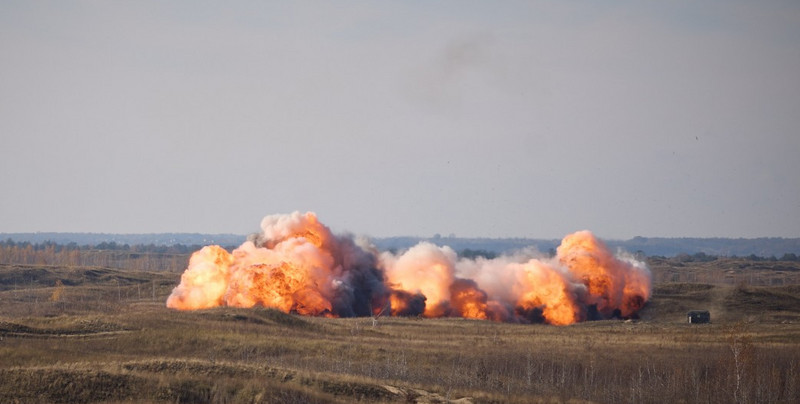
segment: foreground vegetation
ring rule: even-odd
[[[164,308],[166,296],[178,282],[179,273],[120,270],[99,267],[0,265],[0,402],[203,402],[226,403],[275,402],[590,402],[799,402],[800,386],[800,286],[792,283],[769,287],[722,283],[659,282],[639,321],[598,321],[566,326],[504,324],[463,319],[373,318],[334,319],[298,317],[267,309],[216,309],[182,313]],[[685,325],[687,309],[710,309],[713,325]],[[671,266],[670,270],[684,277],[689,269]]]

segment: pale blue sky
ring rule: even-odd
[[[0,232],[57,231],[142,233],[147,232],[247,233],[256,231],[263,215],[310,209],[335,230],[377,236],[451,234],[459,236],[555,238],[585,228],[605,238],[651,236],[800,237],[800,3],[793,1],[731,1],[320,2],[74,1],[1,1],[0,11]]]

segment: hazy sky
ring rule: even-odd
[[[334,230],[377,236],[451,234],[462,236],[555,238],[586,228],[605,238],[648,236],[800,237],[800,2],[794,1],[405,1],[338,2],[192,1],[1,1],[0,12],[0,232],[63,231],[141,233],[157,232],[248,233],[257,230],[264,215],[312,210]]]

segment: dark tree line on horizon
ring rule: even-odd
[[[15,242],[11,240],[0,241],[0,264],[17,265],[44,265],[78,267],[88,267],[92,266],[125,269],[135,269],[151,271],[180,271],[186,268],[190,254],[202,246],[195,246],[173,245],[169,246],[117,244],[113,242],[104,242],[97,245],[86,245],[80,246],[75,243],[62,244],[50,242],[37,243],[23,242]]]
[[[97,256],[114,257],[98,261],[107,262],[118,261],[126,259],[140,260],[146,257],[179,257],[183,260],[187,259],[190,254],[202,248],[199,244],[188,245],[180,244],[162,245],[152,244],[124,244],[105,241],[92,245],[79,245],[73,241],[65,244],[49,241],[32,243],[27,241],[18,242],[9,238],[0,242],[0,263],[11,264],[51,264],[66,263],[70,265],[77,265],[77,256]],[[649,255],[640,249],[633,254],[640,259],[644,259],[648,257],[678,262],[708,262],[716,260],[723,256],[698,252],[692,254],[686,253],[679,253],[670,257],[654,254]],[[774,255],[764,256],[753,254],[738,256],[734,254],[726,258],[738,258],[754,261],[796,261],[800,260],[797,254],[790,251],[779,256]],[[479,248],[475,246],[457,249],[459,257],[474,259],[480,257],[490,259],[497,257],[501,254],[491,249]],[[551,247],[543,254],[553,256],[556,250]],[[388,251],[398,252],[402,249],[389,247]],[[224,246],[228,251],[232,251],[236,246]],[[73,257],[68,260],[62,257]],[[89,260],[94,262],[99,260]]]

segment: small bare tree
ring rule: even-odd
[[[731,356],[733,363],[733,376],[734,380],[733,393],[734,402],[739,403],[747,403],[749,399],[753,374],[753,346],[750,340],[745,333],[744,325],[740,323],[730,329],[728,339]]]

